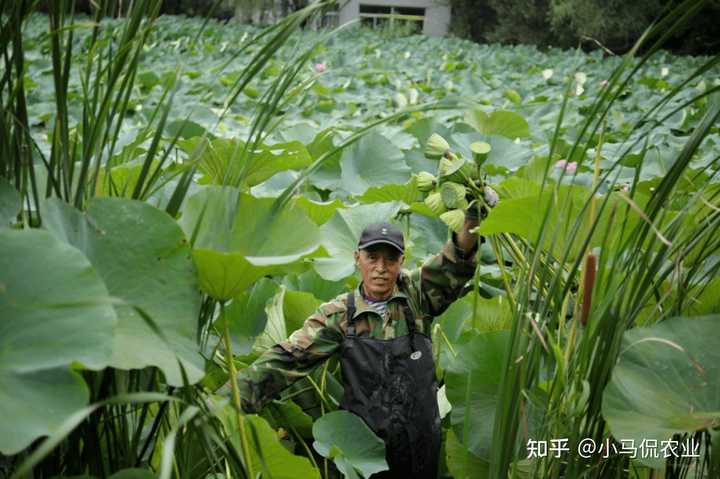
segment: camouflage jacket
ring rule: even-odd
[[[433,317],[440,314],[461,295],[467,282],[473,277],[475,266],[475,250],[464,255],[451,238],[438,254],[428,259],[421,267],[411,271],[401,271],[383,318],[365,301],[361,292],[362,284],[354,290],[356,309],[355,315],[356,335],[366,334],[379,339],[390,339],[407,334],[408,330],[403,311],[404,301],[408,301],[415,318],[418,331],[430,335],[430,327]],[[266,351],[249,367],[239,373],[238,381],[244,409],[249,412],[259,411],[266,404],[294,382],[307,376],[318,364],[339,352],[348,322],[346,311],[346,294],[342,294],[331,301],[323,304],[304,323],[303,327],[291,334],[289,338]]]

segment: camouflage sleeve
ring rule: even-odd
[[[287,340],[275,345],[264,353],[250,366],[238,374],[238,379],[243,409],[247,412],[258,412],[282,391],[296,381],[305,377],[322,361],[328,358],[339,349],[344,337],[345,305],[340,301],[336,300],[320,306],[316,312],[305,321],[303,327],[293,333]]]
[[[473,276],[475,271],[477,246],[471,251],[466,253],[457,246],[455,240],[455,233],[453,233],[452,238],[447,241],[439,253],[429,259],[417,270],[413,271],[411,275],[413,287],[416,289],[415,294],[422,312],[432,317],[442,314],[449,306],[453,302],[463,294],[465,285]]]

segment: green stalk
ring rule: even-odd
[[[254,470],[250,454],[248,441],[246,436],[245,423],[245,418],[242,412],[242,406],[240,393],[237,381],[237,371],[235,367],[229,328],[229,323],[225,320],[223,337],[225,346],[226,355],[225,359],[229,369],[233,403],[236,410],[235,412],[241,447],[244,458],[244,464],[250,477],[255,477]],[[221,318],[224,314],[225,302],[220,302],[221,314]]]

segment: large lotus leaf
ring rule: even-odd
[[[267,321],[267,315],[266,308],[279,290],[279,286],[270,279],[263,278],[246,291],[237,297],[225,308],[217,323],[218,330],[224,328],[224,324],[228,321],[234,354],[244,355],[249,354],[256,339],[265,329]]]
[[[73,362],[96,370],[104,367],[110,362],[113,330],[117,321],[108,292],[99,275],[82,253],[41,230],[22,230],[0,229],[0,340],[0,418],[0,453],[14,454],[25,448],[36,438],[52,433],[68,415],[84,407],[89,399],[82,377],[66,368]]]
[[[117,320],[108,291],[99,274],[80,251],[56,239],[46,231],[0,229],[0,353],[0,370],[25,373],[63,366],[76,362],[91,369],[100,369],[108,365],[112,350],[112,339]]]
[[[324,278],[328,280],[337,281],[352,275],[355,270],[353,254],[356,249],[361,232],[369,223],[391,221],[400,208],[400,203],[380,203],[369,205],[361,205],[336,211],[333,217],[321,227],[323,245],[331,258],[319,258],[314,260],[314,266],[317,272]]]
[[[228,300],[240,295],[262,277],[273,274],[276,268],[270,267],[256,266],[250,263],[242,254],[218,252],[213,250],[199,248],[193,250],[192,255],[199,272],[200,289],[215,299]]]
[[[299,291],[310,293],[315,297],[324,301],[328,301],[347,290],[344,283],[339,281],[329,281],[322,278],[314,269],[310,269],[300,274],[292,274],[284,277],[283,282],[290,290]]]
[[[312,158],[303,144],[297,141],[272,145],[261,145],[251,153],[244,151],[245,143],[239,140],[218,138],[211,140],[199,137],[195,137],[191,139],[178,142],[183,149],[190,155],[200,154],[200,170],[211,178],[214,183],[221,184],[226,181],[239,179],[242,175],[244,184],[250,186],[259,184],[281,171],[304,168],[312,162]]]
[[[268,302],[265,309],[267,317],[267,321],[264,329],[262,333],[255,342],[253,347],[254,351],[260,354],[277,344],[287,339],[290,333],[285,322],[283,310],[284,297],[286,290],[283,285],[278,291]]]
[[[422,201],[422,194],[417,188],[414,182],[411,181],[404,184],[388,184],[381,186],[375,186],[368,188],[361,196],[355,197],[359,202],[368,204],[373,203],[384,203],[396,201],[400,201],[408,205],[417,202]]]
[[[509,199],[502,199],[487,218],[480,224],[479,230],[482,235],[489,235],[504,232],[516,234],[534,243],[539,236],[542,226],[545,209],[550,209],[543,242],[543,247],[550,251],[558,258],[562,258],[566,250],[570,249],[569,261],[573,260],[578,253],[583,242],[590,230],[589,220],[583,222],[575,239],[570,238],[577,218],[587,218],[587,213],[581,216],[583,205],[588,201],[589,191],[581,186],[561,185],[557,195],[547,190],[542,194]],[[620,235],[620,229],[617,225],[622,225],[626,216],[628,222],[625,229],[625,235],[631,230],[639,219],[638,214],[615,196],[608,200],[590,243],[590,247],[599,246],[607,235]],[[605,198],[598,197],[598,212]]]
[[[264,330],[255,343],[255,350],[261,352],[284,340],[293,332],[301,328],[308,317],[315,312],[322,302],[309,293],[297,291],[288,291],[285,286],[280,286],[275,295],[267,300],[264,308],[266,321]]]
[[[283,305],[283,314],[288,331],[294,331],[300,328],[308,317],[315,312],[323,302],[310,293],[299,291],[285,291]]]
[[[292,206],[277,211],[273,211],[274,200],[267,198],[257,198],[241,193],[235,188],[210,186],[205,188],[188,199],[180,222],[189,237],[194,239],[193,257],[199,270],[201,287],[205,292],[218,299],[230,299],[239,295],[259,278],[267,275],[285,273],[302,266],[302,259],[319,253],[319,229],[301,209]]]
[[[340,165],[341,152],[336,152],[325,159],[318,168],[310,176],[310,182],[318,188],[335,190],[340,187],[341,168]],[[326,129],[317,134],[312,142],[308,146],[311,156],[316,160],[325,154],[328,154],[336,148],[336,143],[339,143],[338,134],[331,129]]]
[[[444,223],[435,217],[429,217],[417,214],[410,216],[410,237],[405,239],[406,243],[405,268],[411,268],[416,265],[419,266],[428,256],[433,255],[439,252],[444,244],[448,239],[448,229]]]
[[[312,439],[312,434],[313,418],[309,415],[298,405],[292,401],[282,402],[274,401],[272,411],[273,419],[279,421],[279,426],[289,427],[303,437],[308,439]]]
[[[307,458],[294,455],[281,443],[277,433],[262,417],[255,415],[246,415],[243,420],[246,438],[250,443],[250,463],[248,467],[249,477],[263,477],[281,479],[294,479],[298,478],[321,479],[318,469],[314,468]],[[243,455],[240,444],[240,434],[235,409],[228,405],[222,410],[216,412],[229,434],[230,441],[240,455]]]
[[[20,211],[21,207],[21,200],[20,195],[16,189],[4,178],[0,177],[0,227],[7,226],[17,215]]]
[[[302,209],[315,224],[320,225],[328,221],[338,209],[346,207],[344,203],[338,199],[326,202],[320,202],[311,200],[304,196],[298,196],[292,200],[292,206]]]
[[[457,438],[453,430],[449,430],[445,444],[446,461],[449,471],[454,479],[484,479],[489,477],[489,462],[481,459],[470,452]]]
[[[251,432],[253,447],[250,448],[254,469],[262,473],[262,477],[270,477],[279,479],[314,478],[320,479],[320,471],[313,467],[309,459],[291,454],[280,442],[276,433],[263,418],[253,415],[247,415],[246,423]]]
[[[658,445],[675,434],[688,433],[720,425],[720,337],[717,333],[720,327],[720,314],[695,318],[678,317],[647,327],[629,330],[624,334],[622,350],[610,381],[603,394],[602,412],[614,437],[618,439],[634,439],[639,445],[643,439],[656,439]],[[661,468],[664,460],[642,459],[645,464]]]
[[[58,200],[48,200],[45,205],[44,226],[57,237],[83,251],[101,276],[111,294],[125,303],[114,305],[119,321],[112,340],[112,366],[122,369],[138,369],[155,365],[163,371],[169,384],[177,386],[184,384],[178,360],[180,360],[191,383],[197,382],[204,374],[204,360],[200,354],[196,336],[200,299],[195,270],[190,255],[190,250],[182,230],[170,216],[148,204],[132,200],[113,198],[102,198],[91,201],[87,215]],[[165,339],[160,338],[136,308],[146,313]]]
[[[455,356],[450,350],[442,349],[441,364],[446,371],[445,385],[447,398],[452,405],[451,422],[454,433],[471,453],[485,460],[489,460],[492,443],[493,429],[505,356],[508,348],[509,333],[505,331],[478,334],[473,332],[464,333],[454,346]]]
[[[407,131],[418,139],[420,145],[425,145],[429,137],[434,133],[440,134],[443,138],[447,138],[451,135],[450,131],[440,119],[434,115],[433,116],[420,119],[414,122],[409,126],[407,127]]]
[[[465,121],[474,127],[481,133],[488,135],[497,135],[504,136],[513,140],[516,138],[524,138],[529,136],[529,127],[527,121],[519,114],[514,112],[498,110],[488,114],[478,109],[467,111],[465,115]]]
[[[404,183],[409,179],[410,169],[404,161],[402,151],[380,134],[373,132],[364,136],[344,151],[341,160],[341,176],[343,189],[354,195],[361,195],[369,188],[373,186],[380,186],[392,183]]]
[[[28,446],[37,438],[49,435],[59,428],[67,417],[86,406],[89,394],[81,375],[66,368],[57,368],[21,373],[2,368],[0,372],[0,415],[3,419],[0,423],[0,453],[8,455],[16,454]]]
[[[385,443],[377,437],[362,419],[348,411],[339,410],[324,415],[317,420],[313,426],[313,435],[315,439],[313,445],[314,449],[324,457],[332,459],[340,471],[348,478],[361,476],[368,479],[372,474],[389,469],[385,457]]]

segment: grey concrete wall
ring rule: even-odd
[[[432,36],[445,36],[448,32],[450,21],[450,11],[449,0],[348,0],[341,8],[339,12],[339,24],[341,25],[358,18],[360,10],[360,4],[393,7],[402,7],[425,8],[425,18],[423,26],[423,33]]]

